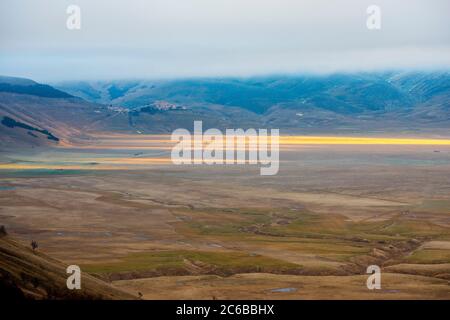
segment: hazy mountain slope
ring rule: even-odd
[[[33,95],[37,96],[53,98],[68,98],[72,96],[65,92],[56,89],[48,85],[40,84],[28,79],[14,77],[0,76],[0,92],[8,92],[12,93]]]
[[[58,260],[53,259],[37,250],[33,251],[31,248],[25,247],[12,239],[8,235],[0,234],[0,290],[2,299],[12,300],[23,299],[136,299],[136,297],[124,292],[101,280],[82,272],[81,283],[81,290],[69,290],[66,285],[66,281],[69,274],[66,273],[67,266]]]
[[[129,131],[128,115],[117,111],[110,110],[106,106],[92,103],[70,95],[46,85],[40,85],[31,80],[11,77],[0,77],[0,146],[5,147],[53,145],[70,142],[79,142],[90,137],[88,133],[98,131]],[[8,91],[1,91],[1,84],[14,84],[14,92]],[[31,86],[35,89],[30,90]]]
[[[102,118],[102,113],[96,113],[97,108],[101,110],[106,109],[102,106],[96,107],[92,104],[77,98],[47,98],[31,95],[11,93],[0,93],[0,131],[2,135],[2,140],[0,144],[4,146],[13,144],[26,145],[52,145],[72,139],[81,138],[85,135],[85,129],[89,128],[95,121]],[[9,126],[5,124],[7,118],[22,124],[17,126]],[[50,139],[48,134],[41,134],[46,131],[58,140]],[[25,126],[35,128],[35,130],[30,130]]]

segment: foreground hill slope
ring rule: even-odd
[[[82,274],[80,290],[69,290],[66,286],[66,279],[70,275],[66,273],[66,265],[38,251],[34,251],[30,248],[25,247],[3,233],[0,237],[0,295],[6,299],[16,300],[19,299],[135,299],[136,297],[124,292],[105,282],[87,274]]]

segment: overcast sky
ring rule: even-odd
[[[450,68],[450,0],[444,0],[178,0],[0,0],[0,74],[29,77],[39,81],[136,78],[162,78],[204,76],[245,76],[278,73],[325,73],[338,71],[381,70],[396,68],[405,69],[429,69]],[[381,30],[370,30],[366,27],[367,7],[373,3],[381,7]],[[67,8],[71,3],[81,7],[81,30],[67,30]]]

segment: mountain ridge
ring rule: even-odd
[[[33,95],[37,96],[53,98],[70,98],[74,96],[48,85],[38,83],[30,79],[14,77],[4,76],[0,76],[0,92],[8,92],[12,93]]]
[[[92,132],[167,134],[178,128],[192,129],[195,120],[203,120],[203,128],[244,128],[278,128],[282,134],[307,134],[360,135],[393,134],[450,136],[450,72],[443,71],[430,73],[406,72],[339,74],[323,76],[289,76],[238,78],[166,80],[160,81],[147,80],[79,82],[60,84],[55,88],[26,79],[0,76],[0,145],[49,146],[78,143],[89,140]]]

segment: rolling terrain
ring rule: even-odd
[[[450,295],[450,235],[448,174],[450,150],[448,145],[315,145],[301,144],[282,149],[279,175],[262,178],[256,166],[174,166],[168,161],[155,161],[166,157],[165,139],[148,136],[139,142],[118,135],[90,148],[69,148],[8,155],[14,165],[1,170],[0,219],[14,237],[24,242],[38,241],[41,251],[66,263],[79,265],[83,271],[110,282],[133,295],[143,294],[143,298],[256,299],[334,299],[448,299]],[[382,291],[371,291],[366,288],[366,267],[377,263],[382,269]]]

